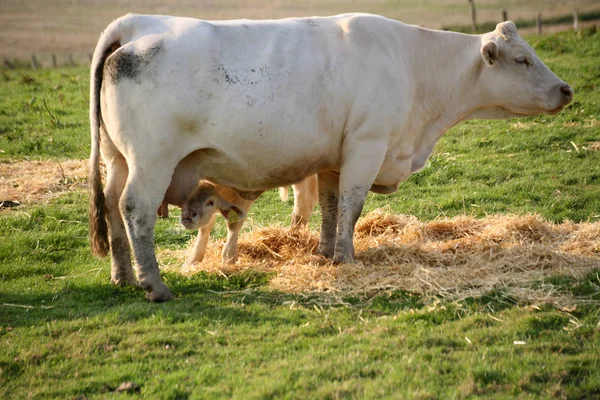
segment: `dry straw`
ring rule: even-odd
[[[32,161],[6,162],[0,163],[0,201],[17,201],[22,204],[47,202],[65,192],[85,186],[87,175],[87,160],[68,160],[64,161]]]
[[[321,292],[370,296],[374,294],[401,289],[427,296],[442,296],[453,300],[474,296],[478,296],[497,290],[504,290],[509,295],[523,301],[567,304],[576,299],[569,293],[563,293],[543,279],[555,275],[579,278],[600,268],[600,223],[575,223],[551,224],[536,216],[491,216],[480,219],[462,216],[423,223],[412,216],[392,215],[387,209],[377,209],[359,220],[355,232],[356,263],[335,265],[316,254],[318,238],[317,232],[274,226],[256,229],[240,238],[239,249],[240,259],[236,265],[223,265],[220,260],[222,241],[210,244],[204,262],[180,269],[187,250],[170,251],[162,250],[161,254],[175,260],[168,268],[188,275],[203,271],[222,274],[226,276],[248,270],[275,273],[270,283],[271,289],[293,293]]]

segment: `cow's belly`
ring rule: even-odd
[[[182,160],[176,170],[174,179],[185,180],[187,176],[192,175],[194,179],[206,179],[214,183],[234,188],[241,191],[263,191],[277,187],[296,183],[313,174],[325,169],[336,168],[336,151],[329,151],[327,147],[317,148],[309,147],[293,149],[267,145],[248,146],[240,145],[220,150],[212,148],[196,150]]]
[[[383,193],[389,193],[397,190],[399,184],[409,178],[411,174],[412,155],[403,154],[401,155],[388,154],[385,159],[381,167],[374,183],[375,186],[381,188],[379,190],[375,189],[372,191]],[[388,188],[384,192],[383,188]]]

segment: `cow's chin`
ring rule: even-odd
[[[506,109],[507,113],[512,114],[513,117],[528,117],[535,116],[541,114],[552,115],[556,115],[564,109],[564,104],[555,108],[550,109],[543,107],[532,109],[521,109],[517,108],[511,109]]]
[[[543,111],[544,114],[552,116],[557,114],[563,110],[564,108],[564,106],[559,106],[553,109]]]

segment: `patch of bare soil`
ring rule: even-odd
[[[158,256],[170,259],[170,264],[164,268],[186,274],[194,274],[200,271],[214,272],[227,276],[247,270],[276,273],[270,284],[273,289],[293,293],[320,292],[367,295],[401,289],[427,296],[443,296],[450,299],[458,299],[485,294],[497,290],[504,290],[513,297],[531,302],[552,302],[564,305],[575,300],[570,293],[561,293],[553,284],[541,283],[544,278],[556,275],[580,278],[591,271],[600,269],[600,223],[576,223],[551,224],[536,216],[492,216],[481,219],[463,216],[422,223],[413,216],[395,215],[379,208],[360,219],[355,232],[356,263],[335,265],[317,254],[318,233],[308,230],[295,230],[280,226],[258,228],[240,237],[239,247],[240,259],[236,265],[222,265],[220,251],[223,241],[210,244],[204,262],[188,267],[181,267],[188,250],[161,250]],[[541,282],[534,287],[532,282]]]
[[[87,187],[88,160],[69,160],[65,161],[30,161],[4,162],[0,163],[0,201],[7,201],[18,202],[22,204],[41,203],[46,203],[60,195],[66,192]]]

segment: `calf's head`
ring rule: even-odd
[[[186,203],[182,204],[182,210],[180,220],[181,225],[187,229],[197,229],[208,224],[215,213],[219,211],[228,222],[234,222],[246,218],[246,213],[238,206],[223,199],[217,192],[212,184],[205,182],[201,182]]]
[[[501,118],[536,115],[541,113],[553,115],[561,111],[573,98],[573,91],[569,85],[557,77],[537,56],[534,50],[518,35],[516,27],[512,22],[508,21],[497,25],[496,30],[482,36],[482,41],[480,51],[485,64],[480,77],[486,96],[486,103],[490,105],[488,118]]]

